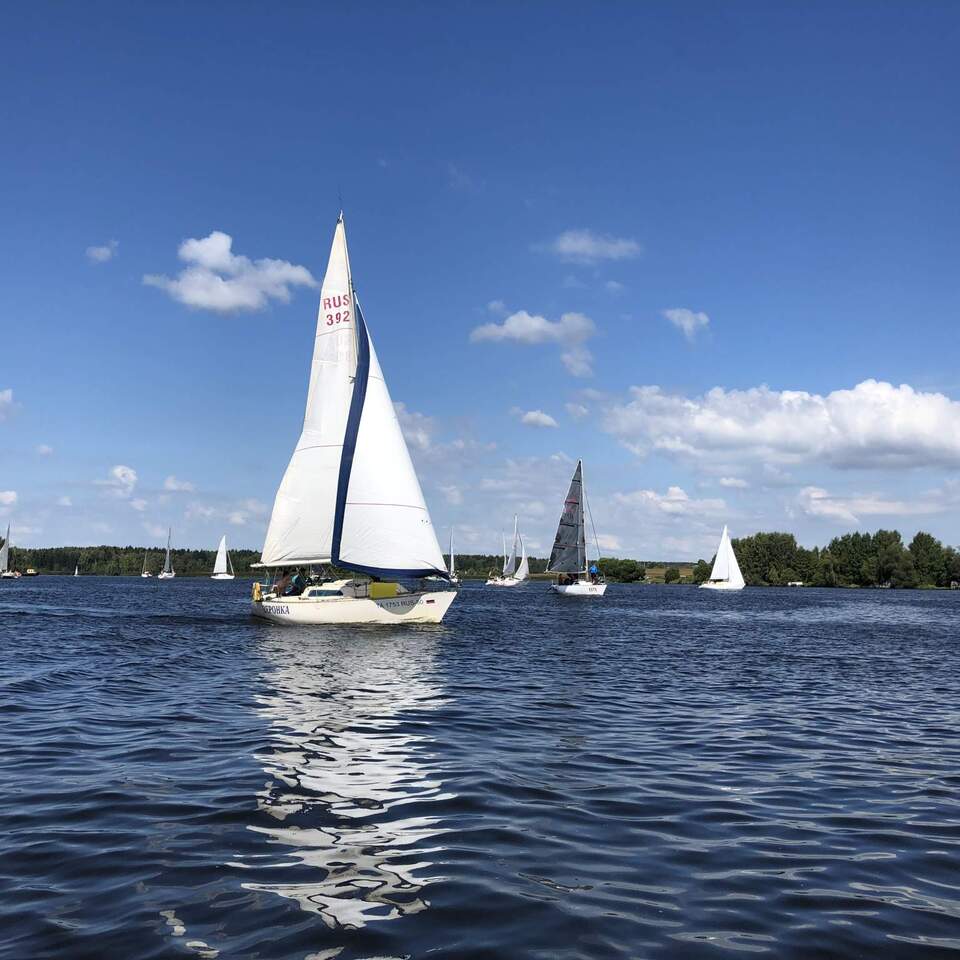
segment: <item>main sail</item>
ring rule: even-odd
[[[214,575],[227,573],[227,557],[226,538],[224,534],[219,543],[218,549],[213,570]]]
[[[714,563],[709,579],[711,581],[725,581],[734,586],[743,587],[745,583],[732,547],[732,543],[730,539],[727,526],[724,526]]]
[[[529,563],[524,544],[521,536],[519,536],[520,550],[520,560],[515,574],[514,575],[515,579],[521,581],[528,579],[529,575]]]
[[[556,536],[547,567],[547,572],[566,573],[578,573],[586,570],[586,555],[582,479],[582,462],[578,461],[564,504]]]
[[[163,568],[163,573],[172,573],[173,569],[171,555],[171,540],[172,530],[168,529],[168,540]]]
[[[362,311],[353,289],[343,218],[338,219],[322,290],[303,430],[277,494],[260,562],[271,567],[329,563],[376,577],[447,576],[445,564]]]
[[[6,532],[6,536],[2,547],[0,547],[0,573],[8,572],[9,562],[10,525],[9,527],[9,523]]]
[[[518,519],[515,515],[515,527],[511,550],[509,556],[505,556],[503,571],[503,577],[513,577],[516,568],[517,562],[518,528]]]

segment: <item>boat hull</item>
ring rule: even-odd
[[[551,584],[552,591],[560,595],[566,596],[589,597],[599,597],[604,595],[607,587],[607,583],[594,583],[587,581],[579,581],[572,584]]]
[[[175,573],[164,573],[162,572],[157,575],[157,579],[163,580],[167,579],[171,579],[175,578]]]
[[[341,597],[304,598],[298,597],[270,598],[252,601],[251,613],[256,618],[283,625],[325,625],[348,624],[394,625],[402,623],[440,623],[456,596],[456,591],[430,591],[380,599]]]
[[[487,586],[502,587],[515,587],[528,581],[525,580],[521,580],[511,577],[501,578],[492,578],[485,582]]]
[[[699,585],[701,589],[706,589],[718,591],[738,591],[743,589],[744,585],[738,584],[734,584],[724,581],[715,581],[713,582],[707,581]]]
[[[210,579],[219,580],[234,580],[235,576],[231,574],[213,574]]]

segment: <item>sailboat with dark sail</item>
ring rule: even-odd
[[[599,570],[599,562],[590,565],[587,554],[585,528],[585,518],[589,508],[587,504],[583,476],[582,461],[578,461],[563,507],[556,536],[547,567],[547,572],[556,574],[558,579],[550,588],[558,594],[573,596],[603,596],[607,585]]]
[[[156,579],[173,579],[176,575],[172,564],[171,551],[171,543],[172,529],[168,527],[168,539],[164,563],[162,570],[158,575]]]

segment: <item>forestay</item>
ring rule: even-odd
[[[555,540],[547,568],[548,572],[565,573],[576,573],[586,571],[585,529],[582,490],[582,462],[578,461],[563,508]]]

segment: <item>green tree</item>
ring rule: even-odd
[[[902,550],[900,556],[891,573],[889,581],[892,587],[906,589],[913,588],[918,585],[918,579],[912,555],[908,550]]]
[[[915,535],[909,546],[919,583],[925,585],[944,585],[946,573],[946,565],[943,545],[929,533],[921,531]]]
[[[709,578],[712,568],[705,560],[700,559],[695,566],[692,575],[693,582],[697,584],[701,584]]]
[[[678,567],[670,567],[665,570],[664,577],[664,582],[669,584],[678,581],[680,578],[680,573]]]

